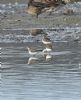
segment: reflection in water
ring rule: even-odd
[[[34,57],[30,57],[28,60],[28,64],[34,64],[38,62],[38,58]]]
[[[46,61],[48,61],[52,60],[52,55],[48,54],[46,56]]]
[[[42,49],[40,53],[39,50],[37,50],[33,48],[31,48],[27,46],[28,53],[33,56],[29,58],[28,60],[28,64],[33,64],[38,63],[38,58],[36,57],[32,57],[38,55],[42,54],[40,55],[44,55],[41,57],[45,57],[46,62],[47,61],[50,61],[52,58],[51,51],[52,53],[53,45],[51,40],[49,40],[51,39],[46,36],[48,35],[44,33],[43,30],[39,29],[34,29],[30,31],[32,32],[31,33],[34,37],[35,36],[39,34],[43,34],[41,33],[42,31],[44,36],[41,42],[43,42],[44,46],[45,44],[45,48],[43,51]],[[41,48],[43,48],[42,46]],[[32,34],[32,33],[33,33],[34,34]],[[36,44],[36,46],[37,46],[37,45]]]
[[[38,52],[33,48],[27,47],[28,51],[29,54],[32,55],[36,55]]]
[[[51,55],[50,53],[42,53],[42,55],[39,55],[40,57],[37,58],[37,57],[34,57],[36,55],[29,57],[29,59],[28,59],[28,64],[36,64],[40,62],[42,63],[42,61],[44,62],[44,61],[51,61],[52,60],[53,55]],[[44,59],[44,58],[46,58]],[[43,59],[43,60],[42,60]]]

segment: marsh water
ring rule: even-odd
[[[27,6],[28,5],[24,3],[28,0],[24,0],[18,4],[14,4],[14,0],[4,0],[0,1],[0,51],[0,100],[69,100],[81,100],[81,29],[80,25],[81,23],[80,18],[81,20],[81,3],[79,3],[69,4],[64,7],[58,11],[57,10],[56,15],[54,15],[48,16],[44,14],[41,14],[38,19],[30,17],[31,16],[27,14],[23,11]],[[47,54],[43,54],[42,50],[46,47],[41,42],[43,36],[41,35],[34,37],[31,36],[29,30],[27,29],[32,27],[32,25],[35,29],[35,27],[39,28],[41,25],[41,27],[48,35],[53,43],[53,50],[52,52]],[[75,14],[74,15],[66,16],[61,14],[62,10],[64,11],[68,6],[74,10]],[[34,47],[39,50],[36,56],[29,55],[29,54],[27,50],[27,46]],[[75,17],[75,19],[66,20],[62,20],[66,17],[73,18]],[[80,40],[76,41],[76,37],[78,37],[79,35],[79,39]],[[47,24],[50,29],[45,28],[43,27],[47,27]],[[76,21],[74,20],[77,19]]]
[[[80,100],[81,98],[81,43],[77,41],[58,41],[53,42],[53,50],[50,58],[46,59],[46,57],[41,53],[35,56],[33,56],[29,55],[29,54],[26,47],[29,46],[38,48],[39,50],[43,50],[44,48],[43,44],[39,41],[29,42],[22,43],[24,42],[15,42],[17,41],[10,43],[10,42],[6,40],[8,42],[4,42],[4,41],[0,43],[1,55],[0,53],[1,59],[0,78],[0,100],[69,100]],[[29,60],[31,57],[31,61]],[[32,59],[35,58],[37,59]],[[30,62],[33,61],[32,63]]]

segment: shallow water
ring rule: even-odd
[[[81,84],[81,25],[81,3],[68,4],[52,14],[52,15],[49,16],[46,12],[45,14],[41,14],[38,19],[32,17],[24,12],[25,8],[27,7],[27,3],[24,2],[28,0],[18,1],[19,5],[15,5],[15,0],[2,0],[0,5],[0,59],[1,57],[0,64],[0,100],[69,100],[81,100],[81,88],[80,90]],[[53,43],[53,50],[51,53],[47,54],[46,55],[42,53],[43,48],[44,50],[44,45],[41,43],[42,35],[39,35],[35,37],[30,36],[29,27],[31,30],[31,27],[38,28],[44,28],[44,31],[48,34],[51,39]],[[30,46],[38,48],[41,51],[34,56],[29,55],[26,46]],[[62,11],[66,11],[64,10],[68,8],[70,8],[74,10],[74,15],[63,15]],[[75,41],[77,36],[79,36],[79,41]],[[50,27],[50,29],[46,28]]]
[[[28,54],[26,47],[29,43],[12,43],[4,44],[3,42],[1,45],[1,66],[0,70],[1,75],[0,84],[1,84],[0,89],[0,99],[3,100],[28,100],[26,99],[31,100],[68,100],[66,99],[74,100],[80,100],[81,98],[81,88],[80,90],[81,84],[81,44],[75,42],[67,43],[56,42],[56,43],[52,44],[54,45],[54,49],[51,55],[52,55],[52,58],[46,60],[44,56],[42,55],[37,55],[36,57],[37,59],[38,60],[28,64],[28,59],[33,57]],[[40,42],[36,44],[34,43],[30,43],[32,47],[33,45],[39,47],[42,51],[42,45]]]
[[[14,29],[16,28],[12,29],[6,29],[0,30],[0,35],[1,33],[0,38],[0,43],[23,43],[32,42],[30,43],[35,42],[33,43],[41,42],[43,37],[43,34],[40,34],[36,36],[32,36],[31,34],[31,27],[30,29],[26,28],[28,29],[21,29],[23,28],[19,29]],[[64,28],[56,27],[58,28],[48,29],[42,29],[43,32],[47,34],[48,34],[48,35],[53,42],[56,42],[54,41],[58,42],[62,41],[60,42],[66,42],[71,41],[69,42],[76,40],[77,37],[79,37],[78,40],[79,38],[79,42],[81,42],[81,27],[75,27],[71,28],[67,27],[62,27]],[[34,28],[32,28],[32,29],[36,29]]]

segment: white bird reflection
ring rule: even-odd
[[[49,53],[44,53],[43,56],[45,59],[45,61],[51,61],[53,57],[54,56]]]
[[[48,60],[48,62],[52,60],[53,57],[54,56],[49,53],[43,53],[42,56],[38,57],[37,55],[36,57],[32,56],[29,58],[27,64],[31,65],[29,64],[36,64],[40,62],[38,61],[42,61],[39,63],[43,63],[41,62],[45,60],[47,62]]]
[[[38,63],[38,58],[34,57],[30,57],[28,60],[28,64],[34,64]]]
[[[46,57],[46,61],[51,61],[52,59],[52,55],[51,54],[47,54]]]

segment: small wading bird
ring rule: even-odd
[[[27,47],[28,53],[31,55],[36,55],[37,53],[37,51],[33,48]]]
[[[45,34],[45,32],[41,29],[32,29],[31,28],[30,33],[32,36],[36,36],[40,34]]]
[[[47,35],[44,35],[43,40],[42,38],[42,43],[46,45],[48,44],[52,44],[52,40],[51,42],[50,37],[49,39]]]
[[[43,35],[45,36],[43,37],[42,42],[45,46],[46,47],[43,51],[44,53],[49,52],[51,52],[53,48],[52,45],[52,40],[51,42],[50,37],[49,39],[47,35]]]
[[[42,50],[37,49],[33,47],[32,48],[28,47],[27,46],[28,53],[33,56],[36,55],[41,54]]]

